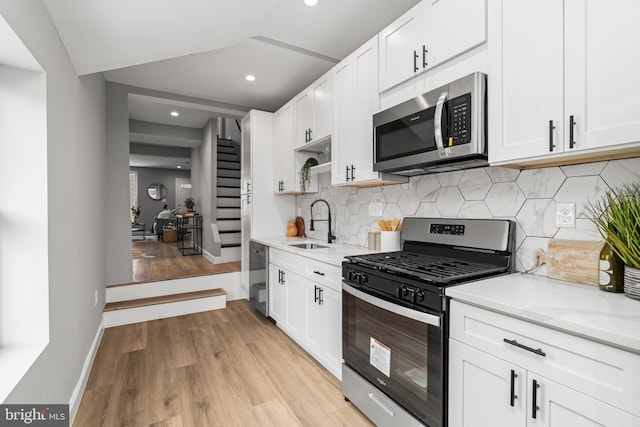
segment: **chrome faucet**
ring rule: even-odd
[[[328,221],[328,237],[327,239],[329,244],[333,242],[336,238],[332,231],[331,212],[330,205],[326,200],[322,199],[316,199],[311,205],[310,212],[311,210],[310,231],[314,231],[314,221]],[[313,206],[319,202],[324,202],[328,209],[328,219],[314,220],[313,217]]]

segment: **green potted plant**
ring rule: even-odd
[[[595,224],[606,243],[620,258],[624,264],[624,291],[627,296],[636,299],[640,299],[640,184],[628,184],[623,187],[607,191],[603,199],[594,203],[589,203],[589,211]]]
[[[138,219],[141,214],[141,208],[139,205],[137,209],[133,206],[131,207],[132,219],[132,223],[135,224],[136,224]]]
[[[195,206],[195,200],[191,197],[187,197],[189,198],[185,199],[184,204],[188,211],[193,211]]]
[[[300,182],[301,180],[301,191],[304,193],[309,187],[311,179],[310,168],[314,166],[318,165],[318,160],[312,157],[307,159],[301,169]]]

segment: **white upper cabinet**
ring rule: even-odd
[[[640,39],[640,28],[634,18],[640,11],[640,4],[633,2],[617,2],[587,1],[521,1],[489,0],[489,71],[488,75],[489,123],[489,159],[492,164],[530,164],[588,158],[632,150],[640,139],[640,86],[636,82],[640,72],[640,61],[632,52]]]
[[[380,58],[379,65],[379,91],[382,92],[458,55],[486,41],[486,2],[482,0],[423,0],[379,33]]]
[[[273,182],[273,191],[277,194],[283,194],[295,191],[295,180],[293,143],[294,139],[294,103],[290,102],[284,106],[274,114],[274,146],[273,169],[274,173]]]
[[[332,185],[369,185],[379,183],[406,182],[408,178],[373,172],[373,114],[379,111],[378,76],[378,41],[376,36],[370,40],[339,64],[332,70],[334,83],[334,132],[332,138]]]
[[[305,144],[326,138],[331,135],[332,127],[332,90],[331,73],[326,73],[306,90],[301,93],[294,99],[296,120],[295,133],[295,147],[299,147]]]

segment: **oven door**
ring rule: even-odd
[[[343,283],[343,359],[347,365],[428,426],[439,427],[443,425],[444,409],[444,369],[443,348],[445,340],[443,330],[444,314],[436,315],[402,306],[376,297]]]

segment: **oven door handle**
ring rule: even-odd
[[[343,291],[347,292],[357,298],[377,307],[388,311],[398,315],[412,319],[416,321],[438,327],[441,327],[441,318],[438,316],[415,310],[383,300],[358,290],[350,286],[343,282],[342,287]]]

